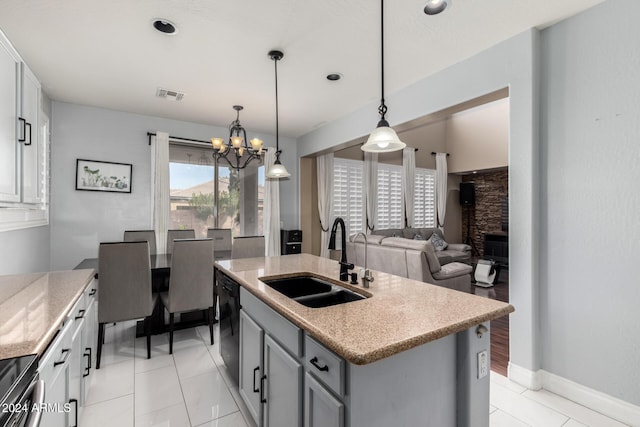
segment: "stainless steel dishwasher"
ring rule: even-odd
[[[227,369],[237,385],[239,376],[239,350],[240,338],[239,334],[240,298],[239,284],[219,270],[216,270],[216,283],[219,300],[219,318],[220,340],[220,354],[225,363]]]

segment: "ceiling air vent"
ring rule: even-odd
[[[158,88],[156,94],[157,97],[163,98],[176,101],[181,101],[183,98],[185,94],[184,93],[170,90],[161,88]]]

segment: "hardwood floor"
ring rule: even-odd
[[[491,321],[490,325],[491,329],[491,370],[504,376],[507,376],[507,369],[509,358],[509,316],[504,317]],[[503,268],[499,275],[499,280],[490,288],[483,288],[472,285],[475,294],[505,302],[509,302],[509,270]]]

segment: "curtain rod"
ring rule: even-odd
[[[182,141],[195,142],[210,145],[208,144],[212,144],[208,141],[206,141],[188,138],[173,136],[169,136],[169,139],[177,140],[178,141]],[[156,133],[148,132],[147,131],[148,141],[148,145],[151,145],[151,138],[152,136],[156,136]]]
[[[431,155],[435,155],[438,153],[435,152],[431,152]],[[448,157],[451,155],[448,153],[446,153],[446,156]]]
[[[173,136],[169,136],[169,140],[180,141],[193,142],[201,144],[211,145],[211,142],[202,140],[188,138]],[[148,144],[150,147],[151,143],[151,137],[153,136],[157,136],[156,133],[148,132],[147,131],[148,140]],[[268,151],[268,147],[263,147],[262,150],[264,151]]]

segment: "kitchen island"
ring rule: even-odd
[[[414,426],[489,426],[489,321],[514,311],[511,305],[384,273],[373,271],[374,281],[368,289],[336,280],[339,276],[339,264],[335,261],[306,254],[222,261],[216,263],[217,271],[241,285],[240,350],[240,393],[259,425],[313,425],[324,425],[354,427],[399,425]],[[271,288],[263,280],[306,274],[326,279],[367,297],[362,300],[320,308],[307,307]]]

